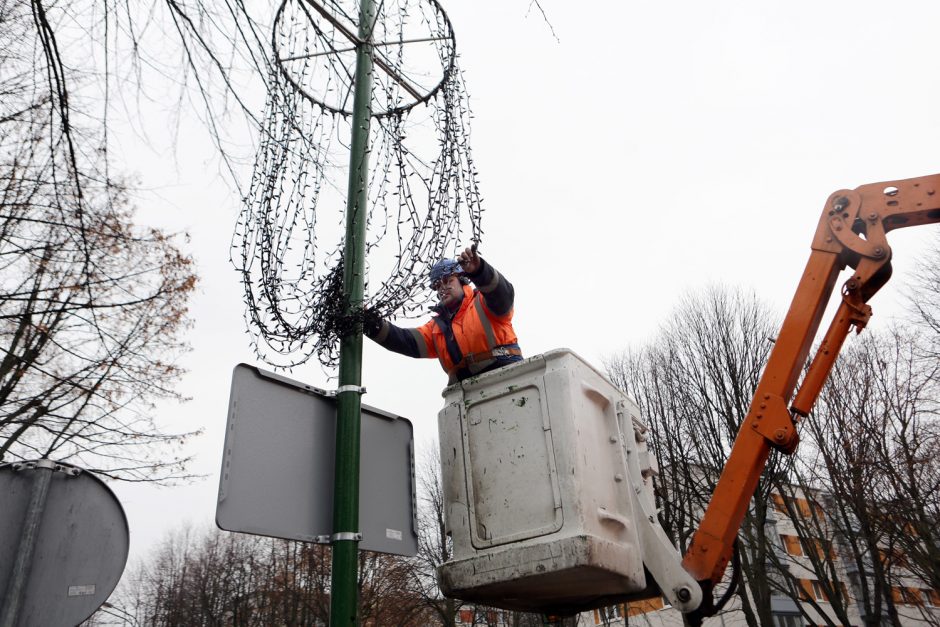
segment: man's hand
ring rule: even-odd
[[[476,274],[480,269],[482,264],[481,260],[476,251],[478,245],[474,243],[471,247],[466,248],[457,259],[466,274]]]
[[[372,309],[368,308],[362,308],[361,315],[363,326],[363,331],[366,336],[372,338],[379,334],[382,328],[384,321],[382,317]]]

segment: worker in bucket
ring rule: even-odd
[[[478,255],[475,244],[462,252],[457,260],[447,259],[439,261],[432,266],[429,276],[431,289],[436,291],[439,301],[434,307],[432,319],[420,327],[404,329],[379,319],[365,325],[365,334],[386,349],[412,357],[437,358],[450,379],[449,384],[522,360],[522,355],[512,323],[514,295],[514,288],[499,272]]]

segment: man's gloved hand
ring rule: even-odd
[[[460,255],[457,260],[466,274],[476,274],[481,268],[482,262],[477,252],[477,244],[475,243],[470,247],[466,248]]]
[[[368,337],[372,338],[379,334],[382,328],[384,321],[382,317],[378,313],[373,310],[365,307],[362,312],[363,333]]]

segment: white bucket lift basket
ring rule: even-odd
[[[679,610],[701,600],[699,585],[681,568],[680,558],[656,520],[652,481],[657,466],[647,450],[645,428],[636,405],[573,351],[558,349],[448,387],[444,392],[445,406],[438,415],[447,528],[453,539],[453,557],[439,569],[440,585],[446,595],[507,609],[567,614],[630,599],[664,595]]]

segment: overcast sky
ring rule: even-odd
[[[823,203],[837,189],[940,172],[940,50],[936,36],[940,2],[851,0],[569,2],[541,0],[549,24],[528,1],[442,1],[453,23],[474,113],[472,143],[485,201],[483,254],[514,283],[517,293],[515,327],[526,356],[566,346],[600,368],[603,357],[651,338],[684,294],[717,283],[754,290],[783,315],[803,268]],[[156,132],[147,143],[130,134],[121,139],[126,168],[140,176],[140,221],[189,232],[200,275],[183,390],[191,402],[159,406],[160,421],[172,430],[205,429],[191,448],[203,480],[182,488],[113,485],[130,518],[133,558],[144,556],[164,534],[185,522],[205,526],[213,521],[232,368],[240,361],[258,365],[245,332],[239,279],[228,261],[231,234],[240,208],[237,194],[221,170],[205,131],[186,121],[175,150]],[[367,341],[363,368],[364,402],[412,420],[420,453],[433,445],[445,376],[436,362],[388,354]],[[933,229],[893,234],[895,281],[873,300],[875,328],[900,310],[901,284]],[[294,369],[290,377],[324,388],[336,388],[316,363]]]

